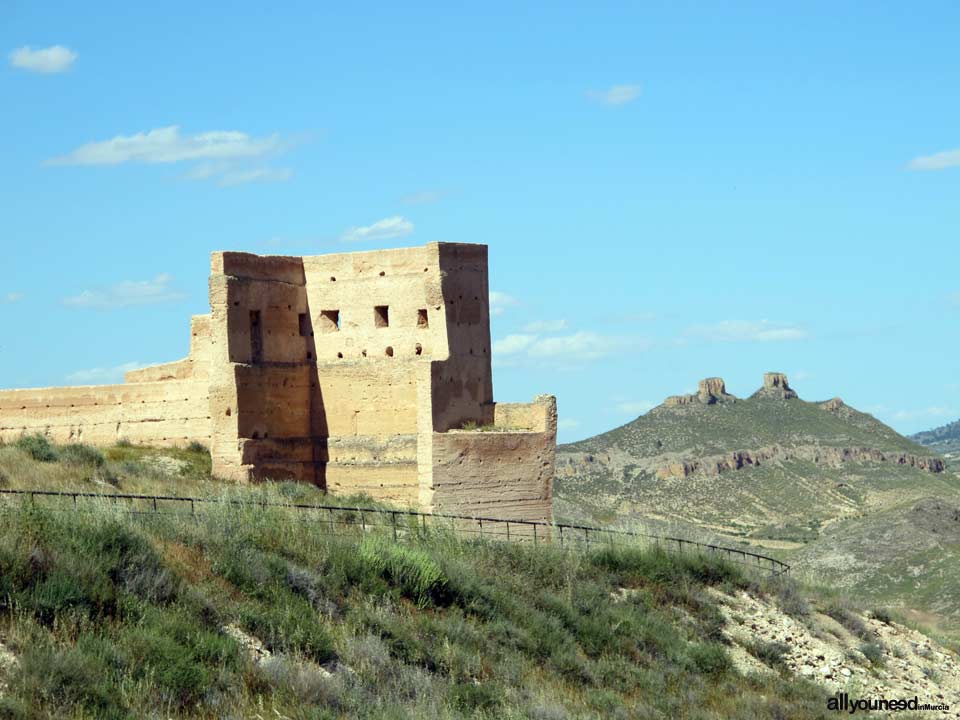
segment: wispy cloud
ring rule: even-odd
[[[414,224],[402,216],[392,216],[375,222],[370,225],[353,227],[344,232],[339,238],[341,242],[377,241],[410,235],[414,230]]]
[[[773,342],[802,340],[809,337],[807,331],[796,325],[777,323],[766,320],[755,321],[725,320],[712,324],[692,326],[686,330],[685,334],[689,337],[697,338],[717,342]]]
[[[0,296],[0,304],[8,304],[18,302],[24,298],[24,294],[19,292],[8,292]]]
[[[542,333],[559,332],[567,327],[567,323],[565,319],[559,319],[557,320],[546,320],[530,322],[523,326],[523,331],[529,333]]]
[[[939,152],[928,156],[920,156],[913,159],[908,163],[907,168],[911,170],[923,171],[940,170],[960,166],[960,148],[956,149]]]
[[[260,165],[266,157],[283,152],[293,145],[276,134],[256,138],[244,132],[218,130],[187,135],[182,134],[179,126],[173,125],[125,136],[119,135],[107,140],[87,143],[64,155],[49,159],[44,164],[55,166],[115,166],[129,163],[155,165],[182,163],[195,163],[183,177],[192,180],[212,180],[223,187],[255,182],[277,182],[289,180],[293,173],[289,168],[273,168]]]
[[[537,335],[527,334],[511,334],[494,341],[492,345],[492,350],[495,355],[505,356],[519,354],[531,346],[537,339]]]
[[[628,347],[642,348],[649,347],[646,342],[637,338],[603,335],[589,331],[580,331],[564,335],[544,335],[525,333],[511,334],[493,342],[493,359],[500,366],[518,364],[522,362],[533,364],[560,366],[576,365],[602,358]]]
[[[622,85],[614,85],[607,89],[600,91],[592,90],[587,93],[588,97],[597,102],[610,106],[621,106],[634,101],[641,95],[641,86],[638,84],[624,84]]]
[[[490,313],[495,316],[501,315],[509,308],[518,305],[519,301],[514,297],[504,292],[498,291],[489,291],[489,297]]]
[[[656,407],[657,403],[647,400],[621,400],[614,406],[616,411],[619,413],[635,416],[641,415]]]
[[[163,272],[152,280],[134,281],[123,281],[105,289],[93,290],[86,290],[77,295],[64,298],[63,303],[71,307],[101,309],[114,309],[140,305],[153,304],[178,301],[186,298],[185,294],[171,287],[172,276]]]
[[[100,367],[76,371],[66,376],[65,381],[76,384],[110,384],[123,382],[125,374],[130,371],[149,366],[138,362],[129,362],[112,367]]]
[[[419,205],[432,204],[441,200],[447,194],[443,191],[435,190],[424,190],[411,193],[402,197],[401,202],[408,205]]]
[[[79,55],[65,46],[55,45],[49,47],[35,50],[28,46],[18,48],[10,53],[9,58],[10,62],[13,67],[33,72],[48,74],[60,73],[69,69]]]
[[[51,165],[116,165],[126,163],[165,164],[185,161],[208,160],[222,160],[259,157],[278,151],[283,146],[278,134],[257,138],[238,131],[212,131],[189,135],[181,135],[179,126],[173,125],[125,136],[120,135],[108,140],[87,143],[65,155],[53,158],[46,162]]]

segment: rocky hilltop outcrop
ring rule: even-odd
[[[669,396],[663,404],[668,407],[675,407],[694,404],[711,405],[719,402],[736,401],[736,397],[727,392],[724,380],[718,376],[700,380],[698,384],[698,392],[694,394]]]
[[[764,374],[763,385],[752,397],[758,397],[780,399],[795,399],[799,396],[789,385],[787,377],[785,374],[778,372],[769,372]]]

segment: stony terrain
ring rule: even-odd
[[[760,390],[743,400],[730,394],[721,378],[704,379],[696,394],[673,396],[646,414],[612,431],[557,449],[556,504],[558,518],[642,526],[651,531],[665,530],[761,547],[795,565],[800,575],[836,575],[838,584],[894,606],[941,627],[960,632],[960,570],[953,570],[960,544],[929,507],[960,507],[960,474],[931,446],[920,445],[837,398],[821,402],[804,402],[781,373],[768,373]]]
[[[960,717],[960,660],[955,653],[913,629],[891,620],[883,621],[848,612],[844,616],[848,627],[822,612],[813,612],[803,621],[787,616],[772,602],[741,591],[731,595],[714,588],[726,623],[722,634],[732,643],[731,657],[741,672],[774,672],[777,667],[812,680],[832,693],[847,692],[851,698],[882,698],[893,699],[918,697],[921,702],[949,705],[949,711],[928,713],[932,717]],[[758,648],[774,648],[773,652],[758,652]]]

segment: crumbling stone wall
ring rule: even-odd
[[[493,403],[486,245],[435,243],[416,248],[305,257],[262,256],[220,251],[211,257],[210,314],[193,317],[189,358],[127,373],[126,385],[0,392],[0,438],[14,439],[24,432],[44,432],[56,439],[108,444],[122,438],[148,444],[172,444],[195,440],[210,444],[215,475],[231,480],[290,479],[315,483],[337,494],[366,493],[382,500],[459,512],[501,509],[512,517],[549,518],[556,430],[555,401],[500,405]],[[484,433],[462,431],[465,424],[497,425],[510,432]]]

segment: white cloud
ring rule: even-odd
[[[766,320],[752,321],[724,320],[713,324],[692,326],[686,330],[686,334],[693,337],[718,342],[770,342],[802,340],[808,338],[808,333],[803,329],[794,325],[775,323]]]
[[[911,170],[927,171],[932,170],[940,170],[960,166],[960,148],[951,150],[944,151],[927,156],[920,156],[911,160],[906,167]]]
[[[531,344],[527,353],[533,358],[545,358],[571,361],[596,359],[608,355],[617,347],[623,343],[620,339],[608,336],[604,336],[588,331],[580,331],[570,335],[541,338]]]
[[[619,401],[614,408],[621,413],[635,416],[644,414],[656,406],[658,404],[648,400],[630,401]]]
[[[537,340],[537,336],[528,334],[511,334],[501,339],[494,341],[492,347],[493,353],[501,356],[518,354],[529,348],[532,343]]]
[[[185,161],[213,160],[218,161],[245,159],[260,157],[282,150],[284,145],[278,135],[257,138],[238,131],[210,131],[187,136],[181,135],[179,126],[173,125],[126,136],[119,135],[109,140],[86,143],[66,155],[47,160],[47,165],[117,165],[125,163],[167,164]]]
[[[65,46],[55,45],[50,47],[35,50],[28,46],[21,47],[11,52],[9,56],[10,62],[13,67],[29,71],[47,74],[59,73],[68,70],[79,55]]]
[[[640,96],[641,88],[640,84],[625,84],[623,85],[615,85],[603,91],[589,91],[587,96],[598,102],[611,106],[620,106],[631,102],[635,100]]]
[[[443,191],[431,190],[425,190],[408,194],[401,198],[401,202],[408,205],[419,205],[436,203],[442,199],[447,194]]]
[[[388,239],[410,235],[414,230],[414,224],[409,220],[401,216],[390,216],[367,226],[352,227],[342,234],[339,239],[343,242],[376,241]]]
[[[0,297],[0,303],[5,304],[18,302],[24,298],[24,294],[17,292],[8,292]]]
[[[567,324],[563,318],[558,320],[538,321],[530,322],[523,327],[523,332],[534,333],[543,333],[558,332],[566,328]]]
[[[75,384],[103,384],[122,383],[127,372],[149,366],[146,364],[135,362],[129,362],[113,367],[100,368],[100,367],[76,371],[66,376],[66,381]]]
[[[489,297],[490,313],[495,316],[502,315],[507,308],[515,306],[519,304],[517,299],[506,293],[498,291],[489,291]]]
[[[560,418],[557,424],[558,430],[572,430],[577,428],[580,426],[580,422],[573,418]]]
[[[516,365],[522,362],[537,365],[566,366],[576,365],[608,356],[616,351],[629,347],[646,348],[648,344],[636,338],[619,337],[602,335],[588,331],[579,331],[565,335],[545,336],[537,334],[512,334],[493,342],[493,360],[499,366]]]
[[[173,279],[171,275],[163,273],[151,280],[137,281],[123,281],[105,289],[97,290],[86,290],[75,296],[67,297],[63,301],[66,305],[80,308],[113,309],[133,306],[177,301],[187,296],[169,286]]]

